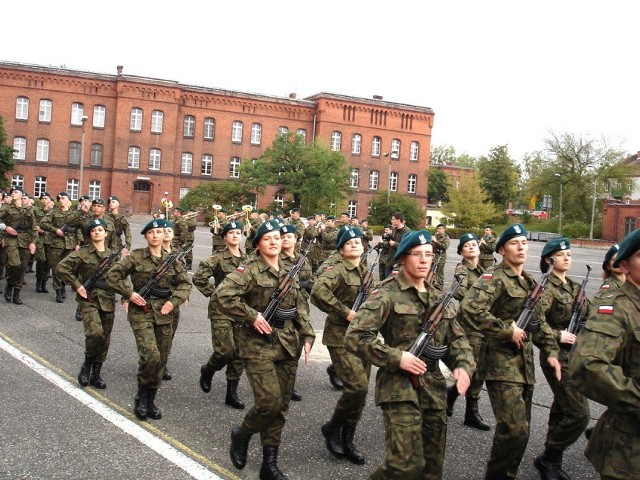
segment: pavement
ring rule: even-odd
[[[226,381],[222,372],[214,375],[212,392],[205,394],[198,387],[199,369],[211,353],[210,328],[207,316],[207,300],[194,288],[188,305],[181,308],[181,319],[168,365],[175,378],[162,384],[156,399],[164,414],[160,421],[139,422],[132,413],[136,385],[137,351],[124,311],[117,310],[109,355],[102,372],[108,389],[79,388],[76,378],[83,359],[84,340],[82,324],[74,319],[75,302],[69,293],[64,304],[56,304],[53,290],[48,294],[36,294],[34,274],[27,274],[22,306],[0,302],[0,479],[125,479],[158,478],[257,479],[262,456],[258,438],[252,438],[247,465],[241,472],[232,467],[228,454],[230,429],[240,424],[245,413],[223,405]],[[325,315],[311,306],[311,320],[318,336],[309,365],[300,364],[296,386],[303,396],[302,402],[291,402],[279,455],[279,466],[290,479],[365,479],[384,458],[384,432],[380,410],[373,402],[376,368],[373,373],[365,412],[356,433],[356,444],[368,459],[362,467],[332,457],[326,449],[319,427],[329,419],[339,393],[330,386],[326,372],[329,361],[327,349],[320,344]],[[460,399],[449,422],[444,479],[483,479],[493,434],[464,427],[464,399]],[[543,449],[552,394],[538,368],[530,439],[518,479],[538,479],[533,460]],[[586,442],[582,436],[565,454],[565,470],[575,479],[599,478],[583,454]],[[588,262],[598,271],[605,251],[577,247],[573,251],[573,277],[581,282]],[[196,232],[194,267],[211,253],[211,236],[207,226],[199,226]],[[144,245],[139,231],[150,217],[131,216],[134,248]],[[457,240],[452,240],[445,275],[449,289],[457,258]],[[537,259],[544,244],[532,241],[527,269],[538,277]],[[494,417],[485,391],[480,397],[480,410],[485,420],[494,425]],[[245,377],[241,378],[239,395],[249,407],[253,399]],[[593,421],[601,415],[603,407],[592,402]],[[589,297],[597,290],[599,283],[595,278],[589,284]]]

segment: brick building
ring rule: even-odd
[[[624,163],[634,169],[636,173],[629,178],[625,186],[615,182],[605,184],[605,194],[611,198],[604,199],[602,217],[603,222],[602,231],[602,239],[616,242],[620,242],[627,234],[640,227],[640,152],[627,158]]]
[[[0,112],[9,143],[15,150],[16,169],[10,180],[32,193],[68,191],[74,200],[81,193],[96,197],[118,196],[124,205],[139,213],[151,212],[158,207],[166,190],[172,199],[179,199],[200,182],[238,178],[238,168],[241,162],[259,157],[282,132],[296,132],[304,136],[307,142],[320,141],[343,154],[352,170],[351,184],[355,189],[347,204],[335,207],[348,209],[353,215],[366,215],[368,203],[374,194],[390,185],[391,190],[413,196],[426,211],[428,173],[434,112],[429,108],[389,102],[378,96],[368,99],[321,92],[305,99],[297,99],[295,94],[278,97],[186,85],[173,81],[125,75],[120,65],[115,75],[70,70],[63,68],[0,62]],[[258,208],[285,200],[270,193],[257,198],[255,203]]]

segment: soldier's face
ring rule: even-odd
[[[294,248],[296,243],[296,235],[293,233],[286,233],[282,235],[282,248],[286,250],[288,250]]]
[[[276,257],[280,254],[282,247],[282,240],[279,231],[273,231],[262,235],[258,243],[257,248],[262,256],[273,258]]]
[[[634,284],[638,288],[640,288],[640,250],[637,251],[627,259],[620,262],[620,269],[625,275],[627,280]]]
[[[491,228],[485,228],[484,230],[484,234],[487,235],[491,234]]]
[[[343,256],[348,259],[353,259],[360,258],[364,252],[364,248],[362,244],[362,238],[354,238],[349,240],[341,247],[340,251]]]
[[[94,242],[96,242],[104,240],[106,236],[106,231],[103,226],[98,226],[93,228],[90,232],[91,240]]]
[[[230,246],[238,246],[240,243],[242,239],[242,231],[239,229],[231,229],[226,232],[224,239],[226,243]]]
[[[164,229],[165,241],[172,241],[174,237],[174,232],[172,227],[165,227]]]
[[[95,204],[93,205],[92,206],[92,211],[94,215],[98,216],[102,216],[104,212],[104,206],[99,204]]]
[[[565,272],[569,270],[572,264],[571,251],[569,250],[565,250],[556,252],[552,256],[557,260],[554,266],[554,270],[561,272]]]
[[[471,259],[479,257],[480,251],[479,252],[478,242],[474,240],[470,240],[465,243],[462,248],[461,251],[463,258],[467,259]]]
[[[165,235],[164,228],[152,228],[145,233],[145,238],[149,246],[159,246],[163,243]]]
[[[438,227],[436,231],[437,234],[444,234],[445,230],[445,228],[443,227]]]
[[[118,200],[110,200],[109,202],[109,206],[110,210],[116,209],[119,208],[119,204],[120,205]]]
[[[528,242],[525,236],[520,236],[509,240],[501,247],[498,253],[502,255],[504,261],[513,266],[525,265],[528,253]]]
[[[430,270],[433,258],[433,248],[431,244],[425,244],[410,249],[402,258],[403,271],[410,280],[426,279]]]

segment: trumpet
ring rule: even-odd
[[[200,213],[199,211],[195,211],[193,212],[189,212],[185,214],[182,214],[181,218],[184,219],[189,219],[195,217],[197,217]]]
[[[245,234],[249,235],[248,234],[251,228],[250,217],[250,213],[251,213],[253,209],[252,205],[243,205],[242,208],[245,214]]]
[[[214,234],[217,235],[219,234],[220,224],[219,220],[217,216],[219,212],[223,207],[221,205],[215,204],[212,207],[214,215],[214,220],[211,222],[209,222],[209,226],[213,229]]]

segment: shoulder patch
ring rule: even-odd
[[[488,280],[492,280],[493,275],[494,274],[490,272],[487,272],[483,273],[481,278]]]
[[[602,290],[608,291],[610,289],[610,285],[608,284],[604,284],[599,288]]]
[[[614,309],[613,305],[600,305],[598,308],[598,309],[597,313],[602,314],[613,314],[614,310]]]
[[[333,264],[331,265],[327,267],[326,267],[325,271],[329,271],[333,269],[336,266]]]
[[[245,266],[243,265],[241,265],[236,268],[236,272],[243,273],[245,269]]]
[[[399,270],[394,270],[396,269],[392,270],[391,275],[392,276],[397,276],[399,272],[397,271]]]
[[[375,295],[379,292],[379,288],[378,288],[374,289],[374,290],[370,292],[369,296],[371,296]]]

